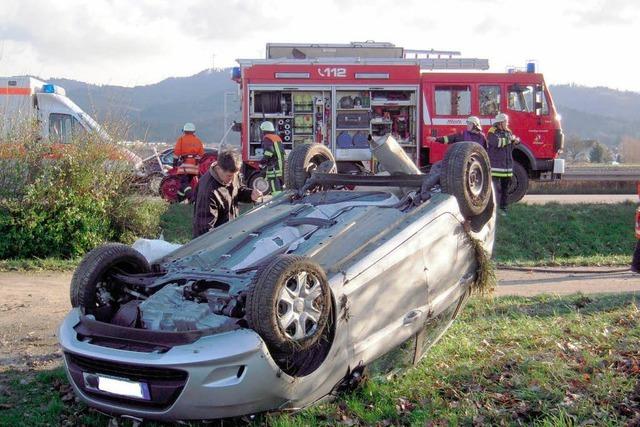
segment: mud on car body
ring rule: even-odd
[[[289,191],[150,263],[132,247],[116,244],[104,245],[87,254],[73,276],[71,295],[73,308],[61,325],[60,336],[67,373],[78,396],[91,406],[108,413],[166,421],[221,418],[278,409],[304,407],[324,397],[369,365],[391,360],[399,349],[415,364],[456,316],[478,274],[477,243],[490,253],[493,245],[495,214],[487,155],[478,144],[460,143],[451,148],[441,166],[422,176],[391,136],[372,142],[372,150],[388,174],[373,176],[337,175],[331,152],[321,144],[301,145],[290,155],[286,175]]]

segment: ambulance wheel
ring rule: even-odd
[[[528,190],[529,183],[529,179],[528,174],[526,169],[523,165],[516,161],[514,161],[513,166],[513,176],[512,176],[508,191],[507,202],[509,204],[515,203],[521,200],[526,194]]]
[[[285,167],[285,185],[288,190],[297,190],[301,189],[314,170],[318,169],[322,163],[329,161],[334,163],[334,167],[326,171],[335,173],[335,160],[329,148],[322,144],[318,143],[307,143],[296,146],[289,155]]]
[[[440,181],[443,192],[456,196],[461,213],[468,218],[482,214],[489,203],[492,193],[490,164],[487,153],[481,145],[473,142],[460,142],[455,144],[448,150],[442,163]]]

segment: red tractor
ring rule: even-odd
[[[217,153],[205,153],[204,157],[194,156],[186,156],[179,161],[179,165],[175,166],[168,170],[167,174],[162,180],[160,184],[160,194],[163,199],[171,203],[179,203],[187,199],[191,204],[195,199],[195,195],[199,179],[217,159]],[[185,158],[191,158],[196,160],[196,164],[184,163]],[[192,190],[188,191],[189,187]]]

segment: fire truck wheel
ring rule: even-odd
[[[330,161],[335,163],[335,160],[329,148],[322,144],[318,143],[301,144],[294,148],[288,157],[285,168],[285,186],[291,190],[297,190],[301,189],[314,170],[318,168],[323,162]]]
[[[513,175],[509,186],[507,199],[507,203],[510,204],[515,203],[519,201],[526,195],[528,188],[529,183],[529,179],[527,171],[519,162],[514,161],[513,168]]]
[[[269,194],[271,190],[268,182],[263,173],[257,171],[252,173],[247,180],[247,185],[249,188],[256,189],[260,191],[264,194]]]
[[[454,145],[448,150],[442,163],[440,181],[443,191],[456,197],[462,214],[468,218],[482,214],[491,199],[491,179],[490,164],[487,153],[479,144],[472,142],[461,142]]]

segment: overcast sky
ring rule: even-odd
[[[548,83],[575,83],[592,86],[600,85],[626,90],[640,91],[638,43],[640,39],[640,0],[542,0],[526,2],[515,0],[402,1],[398,0],[324,0],[319,2],[256,0],[137,0],[133,1],[115,0],[0,0],[0,76],[30,74],[44,77],[65,77],[94,83],[132,86],[153,83],[172,76],[189,76],[212,66],[214,53],[216,67],[233,66],[236,58],[263,58],[265,42],[343,43],[367,40],[386,41],[411,49],[461,50],[464,56],[489,58],[492,71],[504,72],[509,65],[523,66],[528,59],[536,60]]]

